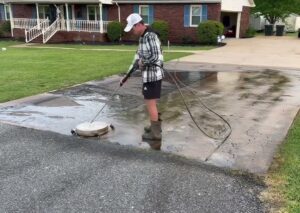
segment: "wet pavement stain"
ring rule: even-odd
[[[286,135],[278,133],[287,131],[289,125],[300,102],[297,97],[299,89],[299,79],[297,73],[289,73],[270,70],[259,72],[170,72],[172,78],[167,74],[162,85],[162,96],[159,102],[159,109],[162,113],[163,131],[162,151],[173,153],[194,159],[203,161],[210,155],[208,162],[219,166],[258,172],[265,171],[275,149],[266,144],[274,143],[278,144],[280,139]],[[96,120],[115,125],[115,130],[94,140],[101,142],[108,142],[148,149],[148,144],[142,142],[141,137],[144,126],[149,124],[141,90],[141,78],[139,73],[135,73],[118,92],[115,96],[110,97],[118,86],[121,76],[113,76],[100,81],[94,81],[49,93],[46,97],[31,102],[25,101],[15,105],[0,108],[0,121],[8,122],[27,127],[57,132],[62,134],[71,135],[69,131],[79,124],[87,121],[91,121],[104,104],[108,104]],[[188,114],[180,94],[171,78],[176,79],[188,107],[196,122],[211,138],[204,135],[197,127]],[[230,127],[213,112],[217,113],[230,123],[233,133],[223,145],[223,140],[230,131]],[[259,155],[268,155],[267,161]],[[271,116],[276,113],[277,117]]]
[[[242,75],[239,80],[239,84],[237,87],[238,90],[243,90],[240,96],[240,99],[253,99],[252,104],[257,104],[262,103],[259,101],[281,101],[280,97],[283,96],[284,88],[287,87],[290,80],[285,76],[278,71],[268,69],[263,72],[256,73],[246,72],[246,75]],[[256,88],[256,90],[253,89]]]

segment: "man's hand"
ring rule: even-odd
[[[119,83],[120,87],[124,85],[123,84],[127,81],[128,77],[126,74],[120,81]]]
[[[129,70],[125,76],[121,79],[119,83],[121,87],[123,85],[134,71],[140,67],[140,63],[142,67],[143,66],[142,61],[141,59],[137,59],[130,67]]]
[[[141,58],[140,58],[138,62],[139,70],[143,71],[142,70],[144,69],[144,65]]]

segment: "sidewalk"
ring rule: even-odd
[[[227,39],[224,41],[228,44],[223,47],[214,49],[212,50],[199,52],[193,55],[188,56],[184,57],[179,60],[181,62],[189,62],[200,63],[203,65],[208,64],[223,65],[232,65],[247,66],[271,68],[284,69],[282,68],[300,70],[300,39],[293,37],[283,36],[285,37],[278,37],[274,36],[270,37],[260,36],[255,38],[245,39]]]

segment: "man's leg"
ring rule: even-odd
[[[156,99],[145,99],[145,101],[147,108],[150,119],[150,121],[158,121],[158,116],[157,103]]]
[[[158,112],[156,103],[156,99],[145,99],[146,104],[148,111],[150,119],[150,123],[151,123],[150,127],[150,131],[146,132],[146,130],[142,136],[143,141],[144,140],[155,140],[158,142],[148,142],[152,149],[160,150],[161,144],[161,121],[158,120]]]
[[[157,101],[160,97],[161,85],[161,81],[157,81],[159,82],[154,82],[144,83],[143,88],[143,93],[145,102],[150,119],[150,123],[151,123],[149,131],[145,131],[143,135],[142,134],[142,139],[149,144],[152,148],[156,150],[160,150],[161,144],[162,135],[161,134],[161,121],[158,120],[158,116]],[[153,140],[150,143],[149,140]]]

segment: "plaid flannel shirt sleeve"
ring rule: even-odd
[[[161,50],[161,46],[160,41],[156,34],[152,33],[149,33],[149,34],[144,40],[143,46],[140,51],[142,51],[138,54],[141,56],[143,64],[147,66],[153,64],[161,65],[161,58],[160,56],[162,55]]]

